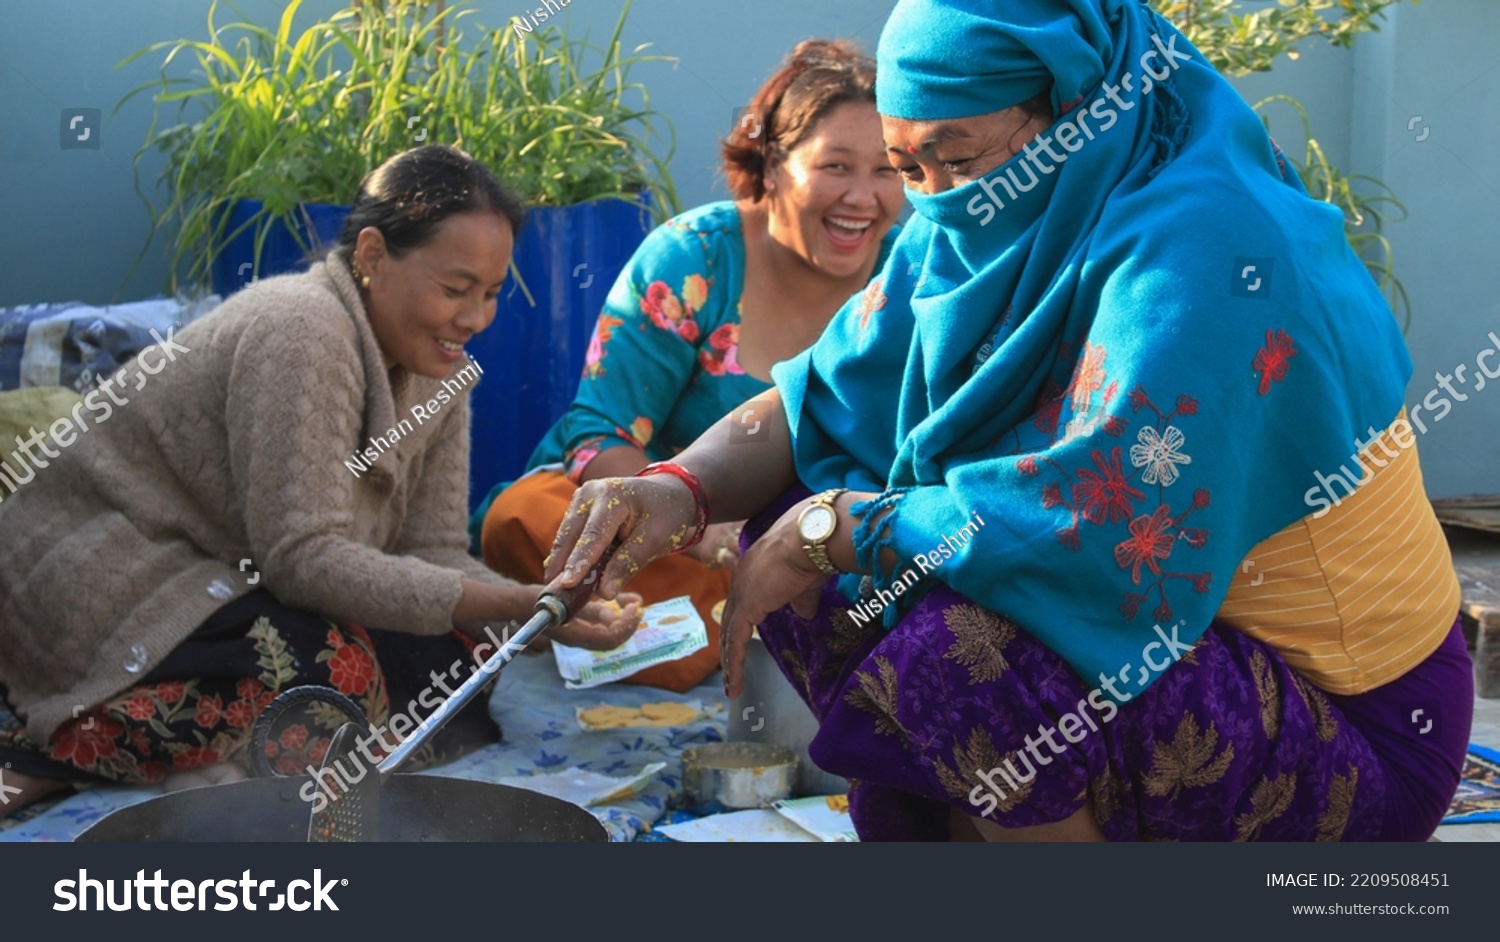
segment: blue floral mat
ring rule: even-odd
[[[704,684],[682,695],[643,686],[615,684],[579,691],[566,690],[550,653],[518,657],[505,668],[490,699],[490,712],[504,731],[505,741],[481,749],[453,762],[424,771],[443,776],[493,782],[505,777],[555,773],[573,767],[616,777],[633,775],[652,762],[667,763],[642,790],[630,797],[588,809],[597,816],[614,841],[630,841],[649,832],[681,793],[681,754],[688,746],[723,741],[725,727],[723,694],[717,673]],[[161,794],[158,786],[106,786],[100,785],[52,803],[29,808],[0,823],[0,841],[69,841],[109,813]],[[680,727],[583,730],[576,721],[576,708],[605,704],[630,707],[660,701],[699,702],[707,717]]]

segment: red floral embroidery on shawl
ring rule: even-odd
[[[1288,371],[1288,361],[1296,355],[1293,339],[1283,330],[1278,329],[1274,331],[1267,329],[1266,334],[1266,342],[1264,347],[1256,353],[1252,367],[1261,374],[1258,390],[1260,395],[1267,395],[1273,382],[1284,381]]]
[[[1050,472],[1040,483],[1042,507],[1067,511],[1069,522],[1054,533],[1060,544],[1071,552],[1081,550],[1085,539],[1112,539],[1114,560],[1143,591],[1125,593],[1119,610],[1128,620],[1136,617],[1143,602],[1155,594],[1154,618],[1162,623],[1173,618],[1167,585],[1174,579],[1190,582],[1193,592],[1207,592],[1213,573],[1177,571],[1168,566],[1179,542],[1194,550],[1208,545],[1209,529],[1185,526],[1189,517],[1212,502],[1208,488],[1195,489],[1185,511],[1174,514],[1165,492],[1193,462],[1180,420],[1199,414],[1199,403],[1191,395],[1177,395],[1169,412],[1157,406],[1145,388],[1138,386],[1124,399],[1137,419],[1109,411],[1119,394],[1119,383],[1109,381],[1105,346],[1086,342],[1067,388],[1048,382],[1038,395],[1033,424],[1056,441],[1101,430],[1115,439],[1132,434],[1136,442],[1127,448],[1090,449],[1088,465],[1071,469],[1044,454],[1021,457],[1017,468],[1024,477],[1041,477],[1044,467]],[[1065,405],[1072,414],[1063,422]],[[1089,527],[1108,528],[1103,533]]]

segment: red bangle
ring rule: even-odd
[[[708,498],[701,482],[696,475],[674,462],[668,461],[650,463],[634,476],[642,477],[660,474],[669,474],[676,477],[688,486],[693,496],[697,518],[696,530],[687,542],[673,550],[671,555],[683,552],[700,542],[706,531],[710,519]]]

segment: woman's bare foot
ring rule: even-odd
[[[0,782],[3,786],[0,796],[6,800],[0,806],[0,818],[4,818],[53,793],[69,788],[71,783],[65,781],[46,779],[10,771],[6,773]]]
[[[168,793],[190,788],[229,783],[245,780],[247,776],[245,769],[236,763],[223,762],[188,772],[177,773],[169,776],[163,782],[163,792]]]

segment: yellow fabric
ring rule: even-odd
[[[44,433],[53,422],[68,415],[81,398],[75,391],[64,387],[49,387],[43,386],[0,393],[0,459],[7,463],[5,470],[8,479],[10,471],[19,472],[23,477],[35,470],[25,458],[16,456],[16,439],[26,441],[31,435],[33,429]],[[0,483],[0,514],[5,511],[4,501],[13,493],[9,480]]]
[[[1361,453],[1360,461],[1370,473],[1352,494],[1333,484],[1327,490],[1337,503],[1282,530],[1253,549],[1236,576],[1218,617],[1278,650],[1290,666],[1319,688],[1340,695],[1363,693],[1399,677],[1435,651],[1450,630],[1461,602],[1460,590],[1445,537],[1425,495],[1416,449],[1403,413],[1384,434]],[[1409,446],[1402,448],[1394,430],[1403,430]]]

